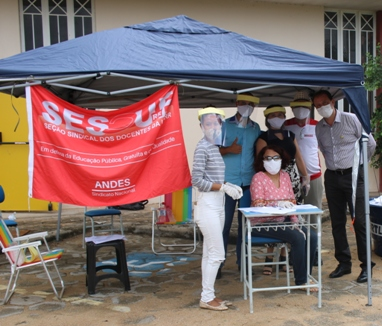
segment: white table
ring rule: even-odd
[[[318,288],[318,307],[321,308],[321,234],[321,216],[323,211],[312,205],[297,205],[295,211],[285,210],[279,210],[277,215],[273,212],[262,212],[263,208],[254,207],[244,208],[238,208],[242,213],[242,217],[243,221],[242,226],[243,237],[242,246],[242,255],[241,270],[243,274],[244,294],[244,299],[247,300],[247,291],[249,295],[250,313],[253,313],[253,293],[256,292],[278,290],[285,290],[306,288],[308,296],[310,293],[310,288]],[[268,223],[251,225],[251,219],[255,217],[259,217],[276,216],[282,215],[286,216],[293,215],[298,215],[302,221],[301,224],[308,228],[307,237],[307,284],[301,285],[280,286],[263,288],[253,288],[252,274],[251,233],[253,229],[257,229],[273,227],[275,228],[282,227],[292,227],[292,223]],[[310,261],[310,227],[316,228],[318,240],[318,267],[317,279],[312,276],[309,271]],[[310,223],[310,214],[317,215],[317,223]],[[247,244],[247,259],[245,259],[246,246]],[[251,268],[247,268],[247,266],[251,266]]]

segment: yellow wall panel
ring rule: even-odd
[[[28,160],[29,148],[28,144],[0,144],[0,183],[3,187],[5,192],[5,200],[0,207],[1,211],[47,211],[49,208],[49,202],[30,198],[28,196]],[[7,143],[18,142],[22,143],[28,141],[28,126],[25,99],[16,99],[4,94],[0,94],[0,130],[2,138],[2,142]],[[55,210],[58,208],[58,204],[53,202],[52,209]]]

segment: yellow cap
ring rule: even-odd
[[[207,107],[198,111],[198,118],[200,121],[200,117],[203,115],[208,114],[218,114],[222,116],[222,118],[225,118],[225,114],[223,110],[215,108],[216,107]]]
[[[260,103],[260,99],[257,97],[249,95],[239,94],[238,93],[236,101],[242,101],[253,102],[254,104],[258,104]]]
[[[286,109],[282,106],[280,105],[276,105],[278,106],[275,106],[268,108],[265,109],[264,112],[263,111],[265,117],[271,113],[277,112],[281,112],[285,114],[286,114]]]

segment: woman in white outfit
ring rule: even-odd
[[[222,144],[223,137],[222,127],[225,115],[223,110],[218,109],[214,107],[207,107],[199,111],[199,117],[200,123],[204,136],[198,143],[195,150],[192,173],[192,185],[196,187],[199,191],[195,213],[195,220],[203,235],[202,278],[202,290],[200,304],[201,308],[219,311],[227,310],[232,303],[215,297],[214,285],[219,267],[225,258],[225,254],[222,233],[225,219],[224,212],[224,203],[225,193],[235,199],[239,199],[242,195],[242,191],[240,187],[224,182],[225,165],[219,150],[218,146]]]

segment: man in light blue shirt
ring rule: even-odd
[[[226,166],[225,175],[225,181],[236,185],[242,187],[243,191],[243,197],[238,200],[234,200],[230,197],[226,195],[225,202],[225,223],[223,233],[223,237],[226,256],[229,235],[237,203],[239,207],[249,207],[251,203],[250,184],[254,173],[255,143],[261,132],[259,125],[250,118],[255,106],[259,104],[260,100],[256,97],[249,93],[246,93],[237,95],[236,105],[237,107],[237,113],[226,120],[226,127],[225,146],[220,148],[220,152],[223,157]],[[238,210],[238,233],[236,246],[237,264],[240,271],[241,263],[242,224],[242,214]],[[221,278],[221,273],[222,265],[218,272],[217,279]]]

